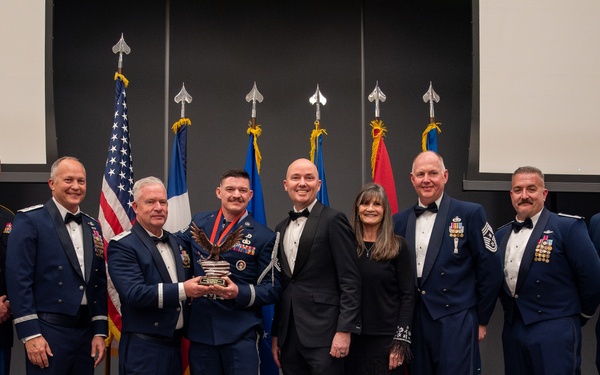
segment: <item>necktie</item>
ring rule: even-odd
[[[290,219],[294,221],[300,217],[308,217],[310,212],[309,212],[307,208],[300,212],[293,211],[293,210],[289,212]]]
[[[164,243],[168,243],[168,233],[165,231],[163,231],[163,235],[161,237],[157,237],[153,236],[151,237],[155,244],[157,244],[160,242]]]
[[[512,228],[515,233],[518,233],[521,229],[525,227],[530,229],[533,228],[533,224],[531,218],[527,218],[525,221],[521,222],[516,221],[516,220],[512,222]]]
[[[418,217],[422,214],[427,211],[431,211],[432,213],[436,213],[439,211],[435,202],[433,202],[426,207],[422,207],[418,205],[415,205],[414,208],[415,213],[416,217]]]
[[[67,213],[64,220],[65,224],[67,224],[71,222],[71,221],[75,221],[79,226],[82,222],[82,216],[81,212],[77,213],[78,214],[73,214],[69,212],[70,213]]]

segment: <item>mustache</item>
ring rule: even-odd
[[[533,204],[533,202],[529,199],[520,199],[518,203],[520,205],[525,203],[529,204]]]

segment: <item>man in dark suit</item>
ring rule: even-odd
[[[253,194],[250,185],[250,176],[243,169],[232,169],[223,173],[215,192],[221,204],[219,210],[195,214],[191,224],[203,232],[208,243],[200,244],[193,239],[195,229],[186,228],[177,235],[192,250],[196,275],[213,275],[215,280],[224,280],[224,285],[215,284],[192,303],[190,321],[187,336],[190,341],[189,357],[191,374],[214,375],[228,375],[259,374],[259,364],[258,341],[264,334],[262,312],[262,306],[274,304],[278,299],[281,288],[279,272],[274,267],[276,256],[273,252],[275,233],[255,220],[246,209]],[[228,242],[237,231],[241,231],[240,240]],[[219,260],[211,250],[222,245]],[[224,268],[211,266],[218,260]]]
[[[544,202],[548,193],[544,183],[544,175],[537,167],[519,167],[512,175],[511,201],[517,215],[514,222],[499,229],[497,235],[501,257],[504,261],[504,282],[500,292],[500,299],[504,308],[505,318],[502,338],[503,344],[505,373],[513,375],[550,374],[579,374],[581,362],[581,325],[593,315],[600,301],[600,259],[590,239],[583,218],[553,213],[544,208]]]
[[[98,222],[80,211],[79,206],[86,194],[86,175],[84,167],[75,157],[62,157],[52,165],[49,183],[53,198],[46,203],[18,211],[8,243],[7,258],[7,284],[17,335],[24,342],[27,355],[26,368],[28,374],[40,374],[72,375],[93,374],[95,368],[104,358],[106,351],[104,340],[108,332],[106,276],[102,233]]]
[[[11,350],[13,343],[13,329],[10,302],[7,297],[7,293],[5,273],[6,257],[6,248],[9,235],[12,229],[12,222],[14,219],[14,213],[6,207],[0,205],[0,231],[0,375],[8,375],[10,370]]]
[[[478,342],[486,336],[486,327],[493,312],[502,278],[501,262],[496,253],[497,248],[493,231],[487,221],[485,211],[481,205],[454,199],[443,192],[449,175],[441,156],[434,152],[428,151],[418,155],[412,164],[411,181],[418,196],[418,204],[395,215],[395,233],[406,238],[415,260],[417,299],[413,329],[413,344],[414,358],[411,374],[475,374],[479,372],[479,351]]]
[[[154,177],[148,177],[135,182],[133,189],[134,202],[132,206],[136,214],[136,222],[130,231],[123,232],[112,239],[108,247],[108,269],[121,303],[122,325],[122,333],[119,345],[119,375],[136,374],[165,374],[180,375],[182,371],[181,348],[181,339],[183,335],[185,302],[188,298],[201,296],[204,288],[198,285],[199,277],[191,278],[191,263],[189,253],[179,246],[175,236],[162,229],[168,214],[167,194],[162,181]]]
[[[600,256],[600,213],[596,213],[590,220],[589,229],[589,234],[595,247]],[[597,346],[596,347],[596,365],[599,375],[600,373],[600,319],[598,319],[596,325],[595,330]]]
[[[360,277],[354,234],[344,214],[321,204],[315,199],[321,185],[315,165],[307,159],[298,159],[288,167],[284,187],[293,203],[293,210],[287,218],[277,225],[276,231],[281,234],[278,256],[281,262],[282,274],[282,296],[276,305],[272,333],[272,348],[275,361],[285,374],[343,374],[344,358],[348,355],[351,333],[360,333]]]

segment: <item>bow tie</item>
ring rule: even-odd
[[[516,220],[512,222],[512,228],[515,233],[518,233],[521,229],[525,227],[530,229],[533,228],[533,224],[531,218],[527,218],[525,221],[521,222],[516,221]]]
[[[293,211],[293,210],[289,212],[290,219],[294,221],[300,217],[308,217],[310,212],[309,212],[307,208],[300,212]]]
[[[426,211],[431,211],[432,213],[436,213],[439,211],[435,202],[433,202],[426,207],[422,207],[418,205],[415,205],[414,208],[415,213],[416,217],[418,217]]]
[[[66,224],[71,223],[69,222],[74,221],[79,225],[82,223],[82,216],[81,212],[77,213],[78,214],[73,214],[69,212],[68,212],[65,217],[64,222]]]
[[[165,231],[163,231],[163,235],[160,237],[151,236],[151,239],[155,242],[153,243],[157,244],[160,242],[164,243],[168,243],[168,233]]]

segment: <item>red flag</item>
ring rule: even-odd
[[[387,130],[380,119],[371,121],[373,141],[371,161],[373,182],[377,183],[383,187],[388,197],[392,213],[393,214],[398,213],[398,208],[395,184],[392,167],[383,138]]]

